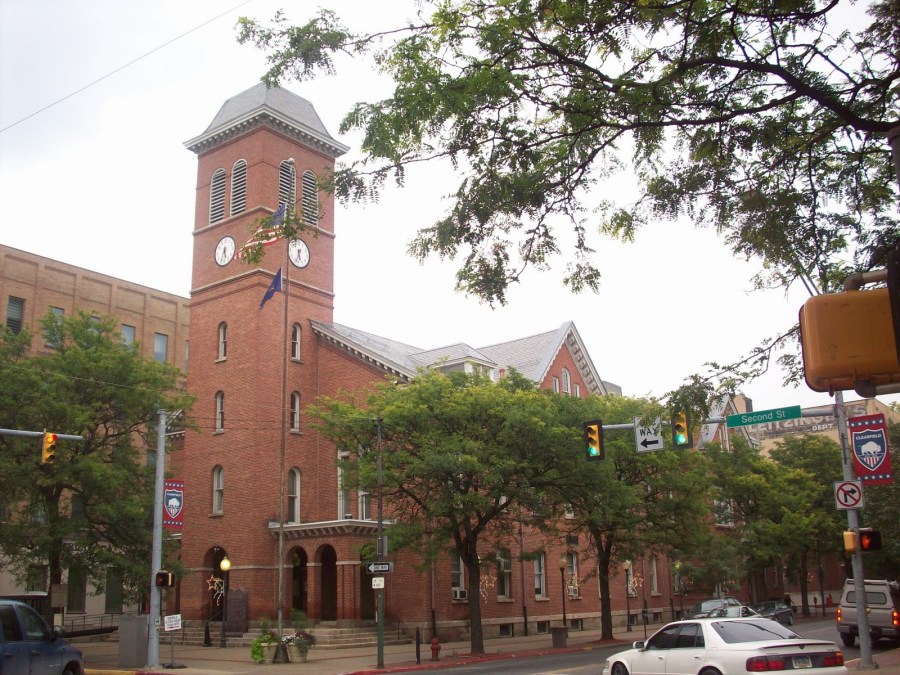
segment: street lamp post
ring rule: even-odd
[[[226,554],[221,561],[219,566],[223,574],[223,606],[220,636],[220,648],[226,647],[225,626],[227,618],[228,581],[231,563]]]
[[[565,572],[568,564],[567,557],[564,553],[559,560],[559,567],[561,575],[562,603],[562,617],[563,627],[567,626],[566,601],[566,593]]]
[[[630,574],[632,567],[630,560],[623,563],[623,569],[625,573],[625,585],[626,607],[626,628],[629,632],[631,629],[630,598],[631,587],[630,580]]]

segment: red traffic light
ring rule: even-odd
[[[46,432],[43,435],[42,443],[41,464],[54,464],[56,457],[56,447],[58,438],[58,434]]]

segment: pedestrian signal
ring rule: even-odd
[[[882,549],[882,537],[880,531],[869,528],[861,528],[859,531],[859,549],[864,552],[869,551],[873,551]]]
[[[172,573],[168,571],[164,570],[156,571],[155,578],[155,585],[158,587],[169,587],[174,586],[174,577]]]

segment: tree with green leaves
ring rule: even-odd
[[[675,452],[670,449],[637,455],[633,429],[606,431],[604,435],[605,460],[587,463],[583,452],[562,455],[559,479],[551,486],[548,496],[561,512],[564,506],[575,515],[570,521],[573,530],[588,532],[598,568],[601,602],[601,638],[613,639],[610,580],[625,561],[634,561],[658,554],[668,558],[691,557],[707,547],[711,531],[704,525],[709,521],[708,490],[704,487],[708,473],[704,457],[697,452]],[[624,397],[590,397],[589,399],[563,398],[560,403],[569,424],[577,428],[586,420],[599,419],[608,425],[632,422],[636,418],[653,419],[662,412],[658,402]]]
[[[404,547],[421,557],[423,568],[454,551],[465,569],[472,653],[484,653],[480,597],[484,564],[496,564],[495,553],[516,539],[519,523],[544,528],[553,510],[543,497],[559,479],[561,457],[580,450],[580,428],[562,422],[559,411],[560,396],[536,388],[534,384],[514,372],[498,383],[473,375],[426,371],[408,385],[383,384],[362,403],[350,398],[321,399],[311,411],[323,435],[352,454],[342,473],[345,486],[363,489],[371,494],[376,491],[378,454],[375,419],[381,419],[382,495],[391,522],[390,537],[394,548]]]
[[[402,184],[407,170],[424,161],[449,160],[459,180],[448,215],[421,230],[409,248],[415,256],[463,257],[457,287],[488,302],[505,302],[505,290],[530,266],[541,268],[560,252],[569,257],[566,283],[574,290],[597,287],[600,277],[590,242],[597,231],[628,239],[647,219],[687,216],[698,226],[714,228],[737,254],[756,257],[764,264],[759,285],[788,286],[798,281],[826,292],[854,269],[872,269],[897,240],[896,184],[884,135],[899,124],[900,41],[894,0],[872,0],[865,4],[828,0],[803,0],[787,5],[753,1],[721,4],[543,0],[435,0],[421,3],[418,14],[404,25],[378,34],[352,33],[333,12],[325,10],[303,25],[292,26],[280,12],[268,26],[244,17],[239,23],[239,41],[267,50],[270,68],[263,78],[269,84],[336,73],[335,53],[374,54],[374,66],[394,80],[394,91],[381,101],[360,102],[346,115],[340,131],[362,131],[362,159],[335,172],[333,187],[342,199],[373,200],[389,178]],[[638,195],[632,203],[618,204],[603,187],[617,169],[633,173]],[[570,222],[574,237],[562,244],[557,232],[562,221]]]
[[[48,584],[60,584],[64,569],[79,571],[102,591],[109,571],[122,578],[126,597],[133,600],[146,590],[153,522],[154,472],[144,456],[156,447],[156,424],[159,408],[187,412],[193,400],[179,391],[179,370],[140,356],[137,345],[124,344],[114,319],[98,319],[82,312],[75,316],[61,318],[49,313],[41,321],[44,348],[39,355],[28,357],[32,336],[27,330],[15,335],[6,329],[0,337],[0,372],[4,385],[0,394],[0,427],[28,431],[43,431],[82,436],[82,441],[60,440],[53,465],[41,465],[41,438],[0,435],[0,502],[6,518],[0,532],[0,552],[10,570],[21,580],[33,579],[37,570],[49,570]]]

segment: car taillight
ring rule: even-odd
[[[785,662],[783,658],[776,656],[757,656],[747,659],[746,668],[747,672],[764,672],[781,670],[785,670]]]
[[[843,656],[842,652],[838,651],[824,654],[823,659],[823,667],[836,667],[843,666],[844,662]]]
[[[836,619],[839,624],[842,620],[842,611],[840,607],[838,607],[836,611]]]
[[[893,626],[900,626],[900,612],[896,611],[895,609],[892,613],[892,617],[891,622]]]

